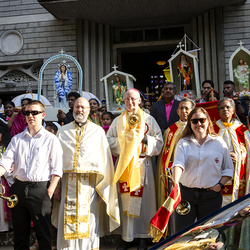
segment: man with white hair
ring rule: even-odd
[[[60,128],[57,135],[61,143],[63,151],[63,177],[61,183],[61,202],[59,210],[58,226],[57,249],[79,250],[90,249],[99,249],[100,226],[106,226],[105,219],[106,214],[109,216],[109,232],[115,230],[120,224],[117,190],[115,185],[111,185],[114,177],[114,169],[110,149],[103,129],[99,126],[87,120],[90,110],[90,106],[87,99],[81,97],[76,100],[73,110],[74,121]],[[106,213],[101,213],[103,205],[106,205],[105,209]]]
[[[118,192],[120,201],[121,227],[115,232],[122,235],[123,243],[116,249],[121,250],[125,250],[130,247],[130,243],[136,238],[140,238],[138,249],[143,250],[147,249],[146,238],[150,237],[147,232],[150,219],[152,218],[156,211],[156,203],[154,179],[151,156],[158,155],[161,151],[163,144],[162,134],[160,128],[154,118],[140,109],[139,105],[141,101],[139,91],[135,89],[130,89],[125,92],[124,99],[126,110],[114,120],[109,129],[107,136],[112,154],[119,157],[117,163],[113,184],[119,183],[119,187]]]
[[[221,119],[217,121],[214,127],[216,133],[217,133],[223,138],[227,145],[230,152],[231,157],[234,164],[234,176],[232,180],[228,181],[222,189],[223,199],[222,206],[226,205],[242,197],[250,192],[249,163],[250,165],[250,134],[247,128],[239,121],[233,117],[235,110],[235,102],[231,98],[225,97],[218,102],[217,106],[219,114]]]

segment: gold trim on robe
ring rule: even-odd
[[[241,197],[250,192],[250,181],[249,174],[250,152],[249,148],[250,144],[250,135],[246,127],[242,123],[235,119],[229,127],[225,126],[221,120],[216,121],[215,130],[224,140],[227,132],[229,136],[233,147],[233,150],[237,157],[237,161],[235,165],[235,168],[233,180],[228,181],[225,186],[222,193],[223,195],[223,205],[229,204],[231,202]]]
[[[185,126],[184,122],[177,121],[177,122],[169,127],[165,132],[163,136],[164,144],[164,146],[159,156],[158,156],[156,172],[155,177],[156,188],[157,202],[157,209],[159,209],[165,201],[167,197],[166,196],[165,186],[161,179],[160,175],[165,175],[166,173],[165,171],[166,167],[172,168],[170,167],[172,167],[174,152],[175,154],[175,148],[179,138],[181,134],[185,127]],[[165,163],[163,159],[163,158],[165,158]],[[166,182],[166,186],[167,184],[167,180]]]
[[[91,187],[90,178],[91,174],[83,174],[71,173],[67,175],[65,207],[64,216],[64,237],[66,240],[77,239],[89,238],[90,236],[89,226],[89,222],[90,206],[89,208],[90,200],[90,195]],[[70,178],[73,181],[69,181]]]
[[[90,195],[91,185],[94,185],[95,190],[106,204],[106,213],[109,217],[109,231],[111,232],[120,226],[120,219],[117,190],[116,185],[112,184],[114,176],[114,169],[111,152],[103,129],[99,126],[88,121],[87,124],[81,127],[73,122],[61,127],[57,134],[63,150],[63,172],[67,174],[65,203],[64,214],[64,227],[65,239],[80,239],[89,238],[90,231],[89,226],[90,201],[91,203]],[[91,176],[95,173],[95,184],[91,183]]]

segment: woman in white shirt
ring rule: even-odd
[[[205,109],[198,107],[193,110],[189,115],[187,125],[182,134],[176,148],[175,157],[172,170],[174,181],[179,184],[181,192],[182,200],[185,200],[189,202],[191,206],[191,211],[186,215],[175,215],[175,233],[194,223],[196,219],[198,220],[217,210],[221,207],[222,199],[221,189],[223,189],[225,184],[233,175],[233,171],[234,167],[227,147],[224,141],[214,131],[210,117]]]

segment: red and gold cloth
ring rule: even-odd
[[[220,119],[219,113],[218,112],[217,105],[219,101],[218,99],[217,101],[213,101],[209,102],[201,103],[196,104],[196,107],[201,107],[205,109],[208,113],[212,122],[215,124],[216,121]]]
[[[171,215],[174,211],[180,202],[181,200],[181,196],[178,184],[175,184],[175,185],[169,196],[165,201],[162,206],[153,217],[150,221],[149,226],[149,230],[148,228],[149,235],[153,237],[153,242],[157,242],[163,237],[161,236],[166,237],[168,223]]]

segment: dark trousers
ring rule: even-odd
[[[174,215],[174,228],[175,232],[173,233],[176,233],[190,225],[194,223],[197,217],[197,221],[203,218],[213,212],[221,208],[222,200],[222,194],[220,190],[220,192],[216,192],[212,190],[195,188],[191,188],[185,187],[180,184],[181,194],[182,201],[183,200],[185,200],[189,202],[191,206],[191,209],[189,213],[185,215],[180,215],[175,212],[173,213]]]
[[[18,196],[18,202],[16,206],[11,209],[13,225],[14,235],[14,250],[29,250],[29,243],[31,227],[31,219],[33,222],[40,250],[51,250],[51,201],[48,194],[47,189],[49,182],[22,182],[16,179],[14,184],[10,187],[10,195],[15,194]]]

